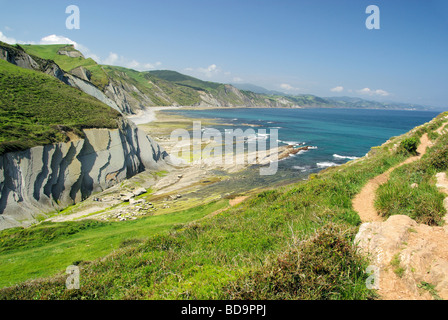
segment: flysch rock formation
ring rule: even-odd
[[[167,152],[128,119],[121,118],[118,129],[84,129],[85,139],[74,138],[69,142],[36,147],[24,151],[8,153],[0,157],[0,230],[21,226],[28,226],[51,213],[86,199],[93,193],[102,191],[145,170],[164,170],[173,164]],[[125,115],[133,112],[120,89],[108,84],[107,95],[88,81],[89,74],[81,68],[70,74],[65,72],[54,62],[34,57],[15,47],[0,45],[0,58],[18,66],[48,74],[73,87],[77,88]],[[64,51],[59,54],[78,54],[73,51]]]
[[[170,156],[155,142],[134,124],[124,118],[120,120],[119,129],[92,129],[84,130],[85,139],[73,139],[69,142],[36,147],[24,151],[8,153],[0,157],[0,230],[21,226],[29,226],[48,215],[85,199],[94,193],[102,191],[145,170],[167,170],[171,164]]]

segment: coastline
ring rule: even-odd
[[[213,161],[217,158],[210,157],[201,161],[178,163],[165,172],[143,172],[121,184],[94,195],[80,203],[48,218],[47,221],[59,222],[90,219],[95,219],[105,221],[119,221],[134,220],[140,217],[167,214],[191,208],[224,198],[230,201],[242,197],[247,197],[255,193],[277,186],[288,184],[293,182],[280,182],[275,185],[268,184],[264,187],[259,185],[254,185],[252,181],[258,179],[253,175],[259,174],[258,169],[249,169],[253,165],[246,162],[242,164],[229,164]],[[193,120],[201,121],[202,125],[211,126],[217,123],[212,119],[196,119],[179,115],[165,114],[164,110],[178,110],[184,107],[154,107],[142,111],[128,118],[155,140],[160,146],[170,153],[175,143],[170,138],[171,132],[176,129],[182,129],[191,130]],[[280,161],[300,151],[294,149],[290,146],[283,146],[273,149],[264,157],[258,160],[257,166],[268,166],[273,155],[277,155],[276,161]],[[202,149],[209,145],[214,145],[209,141],[197,141],[193,138],[193,143],[201,143]],[[133,196],[134,191],[144,188],[147,192],[140,196]],[[245,157],[253,157],[258,155],[245,153]],[[229,188],[229,182],[234,186]]]
[[[184,163],[176,162],[167,172],[144,172],[120,186],[95,195],[90,198],[113,199],[107,203],[92,202],[89,198],[84,204],[72,209],[64,210],[62,215],[52,217],[65,220],[91,218],[116,220],[119,211],[126,215],[141,208],[148,209],[139,203],[122,202],[138,187],[143,187],[148,191],[143,200],[154,205],[157,210],[151,210],[148,214],[152,215],[167,214],[186,209],[218,199],[232,199],[239,196],[246,196],[252,193],[274,188],[308,179],[310,174],[324,171],[328,166],[319,166],[306,174],[297,176],[282,172],[268,178],[260,176],[259,167],[269,165],[269,159],[258,159],[257,165],[253,166],[246,161],[242,164],[227,164],[213,161],[212,156],[199,162],[192,161],[195,156],[193,151],[193,158],[183,158]],[[217,122],[217,119],[203,118],[196,119],[182,114],[169,113],[170,110],[194,110],[229,109],[218,107],[152,107],[139,111],[137,114],[127,117],[169,153],[177,142],[171,140],[171,134],[173,130],[180,129],[191,131],[194,120],[201,121],[202,128],[227,125],[231,127],[237,124]],[[307,146],[297,146],[285,145],[277,148],[277,161],[282,161],[302,151],[307,151]],[[210,141],[197,140],[193,138],[193,143],[200,145],[202,150],[207,147],[211,148],[218,146]]]

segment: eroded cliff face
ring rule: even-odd
[[[94,129],[84,130],[85,139],[74,138],[69,142],[36,147],[20,152],[8,153],[0,157],[0,230],[21,226],[28,226],[51,213],[81,201],[96,192],[102,191],[145,170],[167,170],[171,162],[168,154],[148,136],[131,122],[125,119],[120,119],[119,129]]]

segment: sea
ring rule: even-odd
[[[278,145],[307,146],[312,147],[307,151],[302,151],[279,162],[276,174],[269,176],[260,176],[259,170],[248,170],[244,174],[243,189],[249,186],[258,187],[275,184],[283,184],[305,179],[311,174],[332,166],[338,166],[349,161],[365,156],[372,147],[381,145],[392,137],[406,133],[415,127],[424,124],[437,116],[441,112],[429,111],[381,110],[373,109],[339,109],[317,108],[302,109],[296,108],[291,109],[281,108],[234,108],[222,109],[179,109],[162,111],[196,119],[213,119],[216,124],[212,127],[219,130],[224,134],[225,130],[239,128],[246,130],[250,128],[255,130],[258,139],[265,139],[270,141],[270,135],[276,129],[278,133],[277,141]],[[237,181],[234,188],[239,189]],[[208,129],[204,126],[203,131]]]

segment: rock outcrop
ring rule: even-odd
[[[73,139],[69,142],[36,147],[20,152],[8,153],[0,157],[0,230],[13,227],[30,225],[51,213],[81,201],[95,193],[106,189],[145,170],[166,170],[171,163],[169,155],[153,140],[131,122],[122,118],[119,125],[119,129],[92,129],[84,130],[85,139]]]
[[[85,81],[89,81],[90,82],[92,76],[90,71],[85,68],[81,66],[71,70],[70,73]]]
[[[59,55],[65,55],[72,58],[85,58],[83,54],[77,50],[75,48],[73,45],[69,45],[65,47],[60,49],[58,52]]]
[[[362,224],[355,239],[360,251],[370,256],[372,265],[379,269],[379,295],[386,300],[411,299],[430,299],[439,298],[448,299],[448,226],[442,227],[435,227],[419,224],[409,217],[402,215],[396,215],[383,222],[372,222]]]

